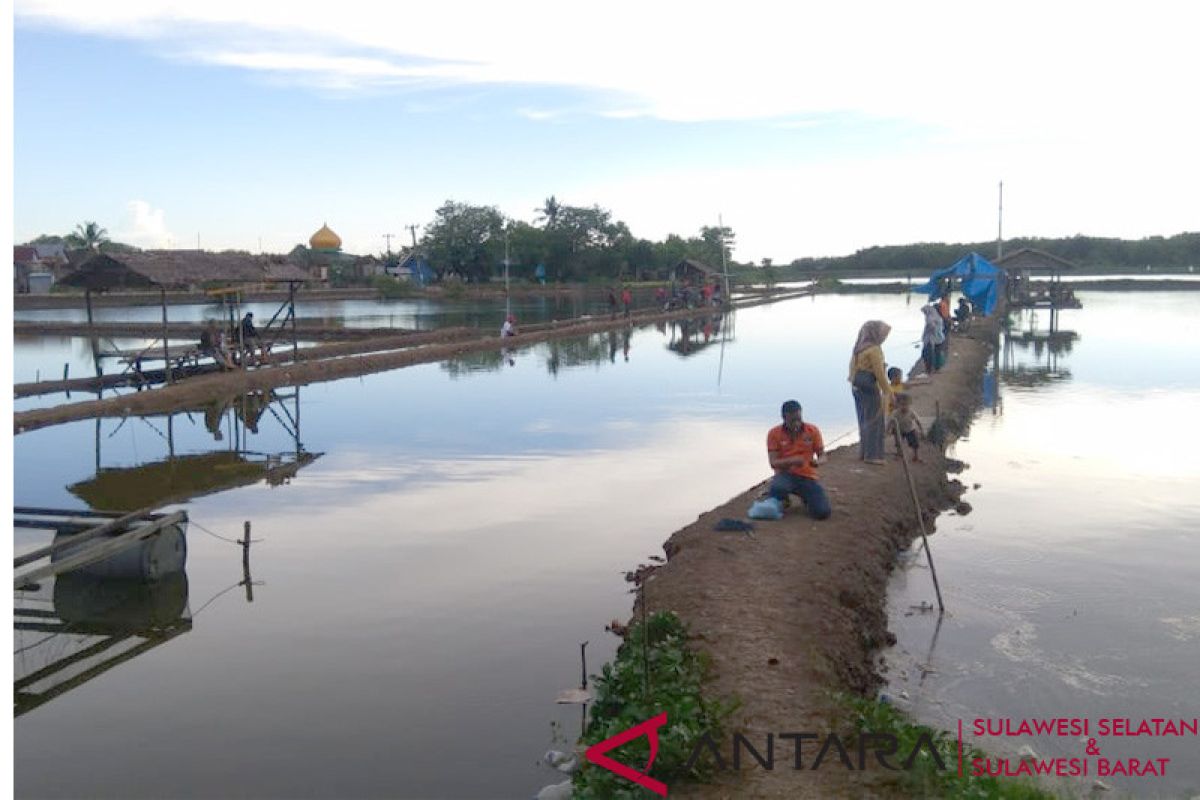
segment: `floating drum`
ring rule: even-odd
[[[132,544],[127,548],[105,559],[81,567],[71,572],[102,578],[127,578],[153,581],[169,574],[184,571],[187,551],[185,533],[186,522],[163,527],[159,532]],[[106,542],[107,538],[83,542],[77,546],[64,548],[53,555],[52,562],[58,561]],[[71,536],[59,533],[54,538],[54,544],[70,540]]]

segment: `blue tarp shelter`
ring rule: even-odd
[[[959,278],[962,292],[974,306],[986,315],[990,315],[994,310],[998,300],[1000,285],[1005,273],[979,254],[971,252],[951,266],[933,273],[927,283],[913,287],[912,291],[925,293],[932,299],[940,297],[943,281]]]
[[[428,285],[436,280],[436,273],[423,255],[408,253],[398,264],[394,269],[387,269],[388,273],[401,277],[406,277],[421,286]]]

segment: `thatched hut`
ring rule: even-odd
[[[74,273],[62,280],[62,284],[95,291],[115,289],[198,289],[218,286],[281,283],[302,283],[310,278],[304,271],[278,257],[266,257],[235,253],[218,253],[196,250],[147,250],[133,253],[97,253],[81,263]]]
[[[721,271],[713,268],[702,262],[692,259],[683,259],[673,268],[671,276],[673,281],[679,285],[690,284],[694,286],[699,286],[709,282],[717,283],[723,277]]]

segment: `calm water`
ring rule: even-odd
[[[17,793],[30,796],[256,796],[525,797],[562,778],[536,761],[554,742],[553,722],[569,736],[578,731],[578,708],[555,706],[553,696],[579,679],[579,643],[586,640],[592,670],[611,655],[616,642],[602,627],[631,609],[623,572],[659,549],[670,532],[767,475],[762,439],[784,399],[797,396],[831,439],[854,427],[844,372],[849,345],[864,315],[896,320],[895,360],[912,361],[920,320],[903,296],[798,301],[746,310],[705,339],[701,323],[682,349],[680,327],[631,330],[627,350],[622,332],[520,350],[509,364],[498,354],[302,388],[299,399],[300,441],[307,452],[324,453],[284,486],[258,484],[201,497],[189,503],[188,599],[192,628],[15,720]],[[284,398],[260,415],[247,439],[242,408],[147,419],[88,421],[28,433],[15,440],[15,498],[19,503],[82,508],[95,472],[167,460],[167,456],[239,449],[284,456],[296,450]],[[240,547],[206,535],[199,526],[232,540],[246,519],[253,524],[253,604],[244,597]],[[17,675],[32,669],[37,633],[18,632]],[[51,644],[60,655],[82,645],[61,636]],[[28,535],[17,542],[18,552],[37,543]]]
[[[296,303],[296,318],[351,328],[393,328],[423,330],[460,326],[499,330],[505,315],[504,304],[484,301],[438,301],[417,299],[409,300],[354,300]],[[86,337],[48,336],[15,336],[13,366],[15,383],[60,379],[66,367],[71,377],[83,377],[96,374],[90,342]],[[554,297],[517,297],[512,300],[511,309],[521,323],[535,323],[590,314],[608,314],[607,299],[595,291],[586,295],[569,295]],[[95,307],[94,316],[98,322],[161,322],[161,307],[146,306],[127,308]],[[169,319],[174,322],[192,322],[224,318],[220,305],[211,304],[168,306]],[[86,312],[81,309],[34,309],[15,311],[17,321],[47,321],[86,322]],[[143,349],[156,340],[129,337],[105,338],[101,343],[101,350]],[[261,329],[279,309],[278,303],[247,303],[242,311],[252,311]],[[42,400],[35,398],[18,402],[17,410],[55,404],[59,399]],[[125,366],[110,358],[102,360],[105,373],[120,372]],[[190,340],[171,340],[173,344],[189,344]]]
[[[308,320],[326,320],[329,324],[350,327],[398,327],[422,330],[457,325],[471,325],[494,321],[497,330],[504,318],[503,304],[481,300],[448,301],[424,299],[306,301],[300,298],[296,305],[297,318]],[[607,312],[607,299],[600,292],[591,292],[585,295],[574,294],[551,297],[513,297],[510,308],[522,318],[529,321],[560,319],[583,314]],[[161,306],[115,307],[95,306],[94,319],[99,322],[131,321],[136,322],[161,322],[162,314]],[[179,322],[196,321],[229,315],[219,304],[168,305],[168,319]],[[69,309],[22,309],[14,312],[15,319],[25,321],[44,320],[86,322],[86,312],[81,308]],[[281,309],[278,302],[243,303],[241,312],[252,311],[259,325],[263,325]]]
[[[536,763],[543,751],[578,732],[578,708],[555,706],[554,695],[578,681],[580,641],[594,671],[617,643],[602,627],[631,609],[623,572],[659,549],[668,533],[767,476],[762,435],[777,419],[780,400],[795,396],[829,440],[852,441],[853,411],[845,379],[847,352],[861,320],[882,317],[896,327],[885,351],[892,363],[911,365],[921,322],[916,299],[886,295],[807,298],[741,312],[705,337],[701,322],[682,348],[680,327],[639,329],[523,349],[506,358],[499,353],[303,388],[275,400],[156,418],[79,422],[22,435],[14,441],[16,502],[77,508],[98,489],[94,476],[183,456],[239,450],[249,459],[321,452],[284,485],[253,484],[191,500],[186,596],[191,629],[72,688],[15,721],[15,785],[21,796],[525,797],[562,777]],[[1083,334],[1057,368],[1069,387],[1089,363],[1101,371],[1103,392],[1140,397],[1152,374],[1178,373],[1183,384],[1164,386],[1152,425],[1138,423],[1132,464],[1174,464],[1177,481],[1195,480],[1195,462],[1162,460],[1179,436],[1162,437],[1163,407],[1195,406],[1196,371],[1177,369],[1189,353],[1182,339],[1162,333],[1192,313],[1189,296],[1084,295],[1085,310],[1063,318]],[[1076,541],[1080,515],[1057,499],[1041,514],[1003,494],[989,507],[983,498],[1016,470],[1007,461],[1033,461],[1025,435],[996,433],[996,464],[972,454],[988,425],[981,422],[959,449],[983,487],[969,496],[978,510],[960,522],[980,526],[990,516],[1023,535],[981,537],[980,546],[1018,549],[1017,563],[1034,563],[1048,546],[1072,552],[1070,567],[1097,597],[1116,597],[1102,563]],[[1145,496],[1140,472],[1128,467],[1103,503],[1112,527],[1094,534],[1102,541],[1138,540],[1146,529],[1182,531],[1198,510],[1176,490]],[[1162,573],[1184,572],[1195,538],[1163,539],[1118,562],[1135,586],[1150,584],[1173,609],[1159,616],[1184,620],[1196,614],[1195,584],[1159,580]],[[952,607],[965,609],[942,627],[938,654],[946,652],[953,622],[988,646],[987,618],[968,617],[961,587],[978,585],[947,551],[955,520],[943,518],[934,546]],[[1110,457],[1087,426],[1060,424],[1030,411],[1030,425],[1061,442],[1053,449],[1093,474],[1103,474]],[[1080,640],[1125,646],[1160,613],[1113,602]],[[244,596],[241,548],[203,532],[237,538],[251,520],[253,603]],[[42,634],[17,631],[16,675],[35,669]],[[1122,329],[1142,303],[1153,303],[1154,327],[1126,340]],[[1063,473],[1057,460],[1023,466],[1022,479],[1039,486]],[[1018,390],[1001,383],[1002,427],[1018,417]],[[48,641],[58,659],[85,645],[84,637],[60,635]],[[985,605],[1019,612],[1028,595],[997,592]],[[998,655],[990,692],[1012,683]],[[1031,410],[1049,389],[1027,389]],[[126,473],[141,486],[150,491],[149,473]],[[904,620],[928,639],[924,617]],[[18,552],[39,542],[29,533],[16,541]],[[1175,678],[1181,697],[1195,683]]]
[[[1200,298],[1191,293],[1079,293],[1084,310],[1064,312],[1059,325],[1080,335],[1067,349],[1014,345],[1001,352],[998,397],[955,450],[972,467],[962,475],[973,510],[968,516],[943,515],[931,543],[949,614],[938,628],[936,615],[910,614],[912,606],[935,601],[929,575],[923,567],[898,571],[893,582],[891,618],[901,643],[893,655],[892,696],[905,692],[918,717],[951,730],[978,717],[1087,717],[1095,727],[1101,718],[1200,718],[1200,584],[1197,580],[1200,546],[1200,430],[1194,420],[1200,404],[1200,352],[1192,333]],[[1144,796],[1180,797],[1200,794],[1200,742],[1195,739],[1098,739],[1099,754],[1107,758],[1172,758],[1166,779],[1103,778],[1114,788]],[[1000,753],[1029,744],[1041,757],[1084,757],[1084,741],[1040,737],[1003,743],[994,737],[981,742]],[[921,679],[921,663],[936,669]]]

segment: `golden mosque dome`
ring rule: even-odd
[[[342,242],[339,236],[330,229],[327,224],[323,224],[321,228],[313,234],[309,241],[310,248],[320,250],[337,250],[341,248]]]

